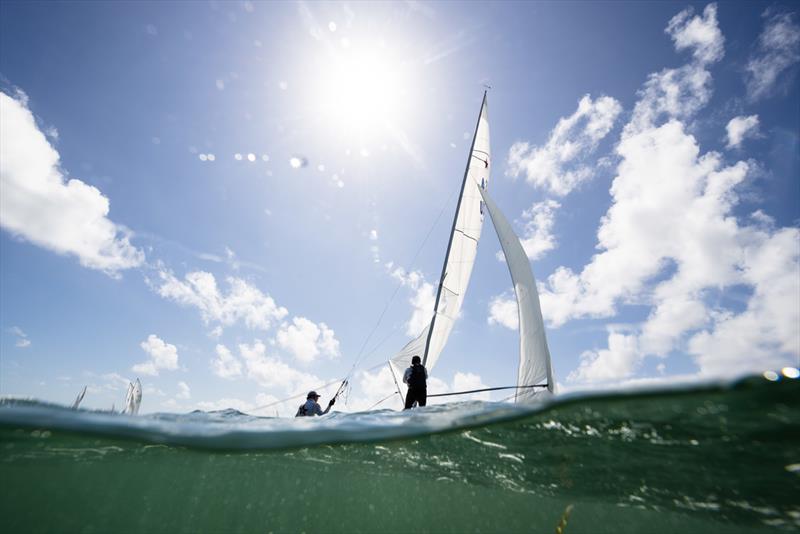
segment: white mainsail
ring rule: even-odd
[[[487,208],[502,247],[511,276],[517,300],[519,319],[520,353],[520,363],[518,372],[516,402],[528,401],[540,396],[544,390],[554,393],[554,384],[551,360],[546,338],[538,291],[528,258],[519,240],[508,221],[485,190],[478,188]],[[544,385],[547,387],[530,387]]]
[[[483,99],[466,168],[440,281],[432,319],[419,336],[410,342],[390,360],[390,367],[395,374],[402,374],[414,355],[420,355],[428,371],[434,367],[443,349],[457,319],[466,293],[474,263],[483,223],[483,213],[479,185],[487,187],[491,170],[490,141],[486,92]]]

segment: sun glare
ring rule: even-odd
[[[406,107],[408,78],[406,64],[388,51],[384,44],[364,45],[350,44],[327,56],[321,67],[316,99],[320,106],[319,113],[342,133],[349,133],[361,136],[372,136],[380,134],[382,129],[392,129],[402,117]]]

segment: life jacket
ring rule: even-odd
[[[409,387],[420,389],[426,389],[426,371],[424,366],[420,364],[415,364],[411,366],[411,373],[409,377],[408,382]]]
[[[307,416],[308,415],[305,403],[299,407],[295,417]]]

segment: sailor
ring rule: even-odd
[[[415,355],[412,359],[412,365],[405,372],[402,381],[408,385],[408,390],[405,402],[405,409],[409,409],[413,407],[416,402],[420,406],[426,406],[427,392],[426,381],[428,377],[427,371],[422,364],[419,356]]]
[[[297,409],[296,417],[305,416],[321,416],[328,413],[335,402],[335,398],[332,398],[329,402],[327,407],[323,412],[317,400],[321,397],[313,390],[308,393],[306,402]]]

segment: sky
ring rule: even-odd
[[[321,391],[324,405],[347,374],[352,387],[337,410],[401,407],[386,362],[429,320],[479,105],[487,85],[493,164],[489,191],[519,233],[537,281],[558,390],[609,389],[731,378],[799,364],[800,356],[800,21],[795,3],[749,2],[314,3],[310,2],[6,2],[0,9],[0,394],[69,404],[86,384],[85,407],[103,409],[122,406],[128,382],[138,377],[144,386],[142,412],[236,409],[263,415],[293,415],[309,388]],[[429,393],[515,385],[519,350],[514,293],[496,236],[487,218],[461,316],[429,381]],[[503,391],[473,397],[502,401]]]

